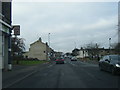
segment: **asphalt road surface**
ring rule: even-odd
[[[108,72],[102,71],[100,71],[97,64],[92,64],[86,63],[79,61],[70,61],[70,59],[65,59],[65,64],[55,64],[54,62],[45,67],[46,68],[40,69],[36,69],[36,72],[22,80],[9,87],[10,88],[118,88],[119,86],[120,81],[120,77],[119,75],[115,75],[115,76]]]

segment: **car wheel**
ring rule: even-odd
[[[115,69],[112,65],[111,71],[114,76],[116,73]]]

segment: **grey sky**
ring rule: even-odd
[[[106,47],[107,49],[109,44],[108,42],[108,38],[112,38],[111,43],[117,42],[117,34],[118,14],[118,3],[116,2],[67,2],[68,3],[62,2],[57,3],[53,2],[45,2],[47,3],[41,2],[13,2],[12,6],[13,12],[12,14],[13,24],[20,24],[21,28],[21,36],[19,37],[25,38],[26,49],[28,50],[30,44],[37,40],[40,36],[42,38],[43,42],[48,42],[48,33],[52,33],[50,35],[50,43],[52,48],[57,51],[63,51],[65,52],[70,51],[70,52],[75,48],[75,44],[76,42],[76,47],[79,48],[91,42],[96,43],[100,43],[102,47]]]

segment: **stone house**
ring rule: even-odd
[[[23,54],[25,56],[23,57],[32,58],[36,58],[40,60],[49,60],[50,59],[49,55],[49,53],[50,55],[53,50],[49,47],[47,43],[43,43],[41,39],[42,38],[38,38],[40,39],[31,44],[30,45],[29,51]]]

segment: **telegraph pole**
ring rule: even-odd
[[[49,43],[48,48],[48,57],[49,59],[47,60],[50,60],[50,53],[51,55],[50,48],[50,33],[48,33],[48,45]]]
[[[76,48],[76,42],[74,42],[75,46],[75,50]]]
[[[118,44],[117,52],[119,55],[120,51],[120,0],[118,3],[118,43],[117,46]]]
[[[49,48],[50,46],[50,33],[48,33],[48,38]]]
[[[111,52],[111,38],[109,38],[109,55]]]
[[[120,42],[120,0],[118,3],[118,45]]]

